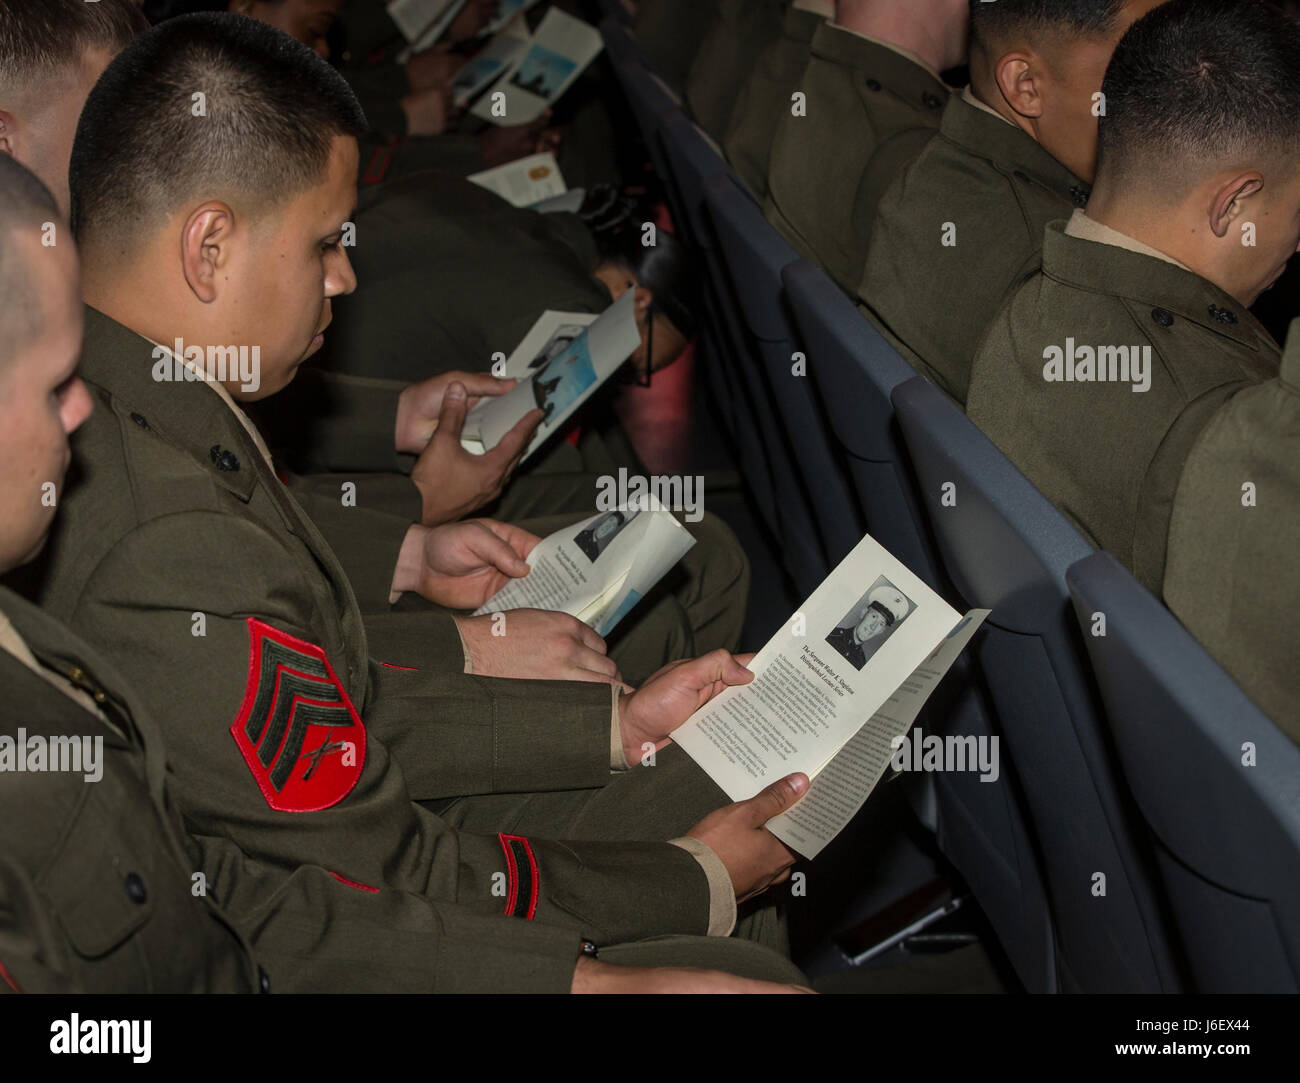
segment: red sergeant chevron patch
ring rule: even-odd
[[[280,631],[259,620],[248,618],[250,653],[248,680],[244,698],[230,731],[269,806],[286,813],[324,810],[340,802],[355,786],[364,766],[366,739],[365,727],[321,648]]]

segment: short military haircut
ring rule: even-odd
[[[1020,39],[1033,42],[1041,36],[1101,37],[1114,30],[1125,5],[1125,0],[986,0],[970,0],[972,45],[982,47],[985,52],[991,53]]]
[[[88,50],[99,47],[116,53],[148,27],[145,17],[134,0],[99,0],[95,4],[81,0],[0,0],[0,87],[7,91],[36,87],[60,70],[79,63]]]
[[[1220,0],[1170,0],[1135,23],[1117,46],[1103,84],[1107,112],[1099,120],[1099,177],[1108,182],[1157,187],[1177,196],[1179,179],[1191,185],[1204,171],[1229,162],[1277,167],[1290,177],[1300,165],[1300,25],[1267,0],[1240,0],[1227,6]]]
[[[42,299],[39,295],[38,280],[31,265],[31,254],[40,249],[35,243],[41,239],[46,223],[60,223],[61,217],[54,197],[35,175],[7,154],[0,154],[0,295],[4,300],[0,310],[0,364],[19,353],[39,332],[42,319]],[[21,244],[24,236],[34,243]]]
[[[305,192],[324,178],[335,137],[365,134],[365,114],[344,78],[306,46],[255,19],[221,13],[184,16],[169,20],[140,36],[112,62],[90,94],[81,117],[70,162],[71,221],[75,235],[87,245],[107,240],[127,251],[193,198],[219,199],[254,217]]]

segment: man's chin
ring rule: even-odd
[[[31,563],[38,558],[46,546],[49,536],[49,526],[52,525],[52,520],[25,552],[15,555],[0,550],[0,575],[7,573],[15,569]]]

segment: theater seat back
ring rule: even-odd
[[[1160,867],[1196,990],[1203,992],[1300,992],[1300,749],[1246,695],[1172,615],[1109,554],[1093,554],[1071,567],[1067,577],[1076,613],[1094,668],[1124,772],[1155,844]]]
[[[892,391],[893,404],[918,479],[921,502],[949,578],[967,603],[992,610],[976,651],[1025,797],[1033,831],[1040,848],[1054,922],[1057,975],[1062,991],[1114,992],[1167,991],[1179,988],[1179,976],[1153,862],[1102,722],[1066,584],[1066,570],[1093,551],[1087,542],[947,397],[925,378],[915,377]]]

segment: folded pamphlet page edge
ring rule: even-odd
[[[760,651],[749,666],[756,678],[747,685],[726,688],[671,735],[733,800],[743,800],[796,770],[814,778],[962,619],[961,615],[867,534]]]
[[[893,741],[906,735],[929,697],[986,618],[989,610],[971,610],[902,683],[896,692],[829,761],[811,781],[810,789],[793,808],[767,822],[767,829],[804,857],[811,859],[846,826],[876,788],[890,764],[894,751]]]

